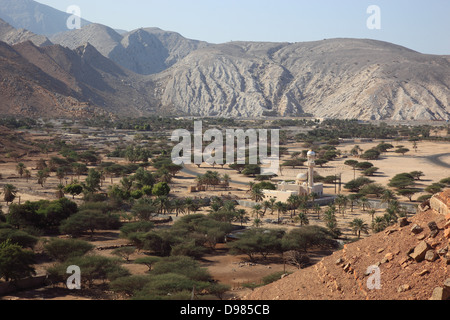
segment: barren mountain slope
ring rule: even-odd
[[[418,214],[409,219],[410,224],[402,227],[398,225],[390,227],[384,231],[359,241],[346,245],[344,249],[324,258],[318,264],[299,271],[269,285],[257,289],[245,298],[252,300],[420,300],[427,300],[431,298],[435,288],[442,287],[445,281],[449,276],[448,254],[449,242],[443,229],[447,223],[444,215],[430,210]],[[409,253],[424,241],[435,254],[433,261],[423,260],[419,262],[409,257]],[[369,266],[378,265],[380,270],[381,289],[374,288],[372,275],[367,273]],[[440,230],[434,238],[428,224],[435,221]],[[424,229],[418,234],[414,234],[411,230],[415,223]]]
[[[50,46],[43,48],[38,48],[28,41],[14,46],[14,49],[30,62],[52,77],[64,83],[71,90],[71,95],[82,101],[86,101],[94,105],[101,107],[108,112],[113,112],[117,114],[132,115],[141,115],[140,109],[144,107],[148,110],[151,110],[151,106],[147,103],[146,94],[138,92],[132,85],[136,80],[136,75],[127,70],[121,68],[108,59],[103,56],[92,46],[88,44],[73,50],[57,45]]]
[[[23,42],[28,40],[33,42],[37,46],[46,46],[52,44],[49,39],[44,36],[37,35],[27,30],[23,29],[18,30],[14,28],[10,25],[1,19],[0,20],[0,40],[7,43],[11,45]]]
[[[114,30],[106,26],[98,24],[90,24],[78,30],[74,30],[55,35],[50,39],[55,43],[60,44],[69,48],[74,49],[89,42],[101,53],[119,65],[136,73],[145,75],[158,73],[168,68],[183,58],[196,49],[208,46],[208,44],[200,41],[187,39],[183,37],[178,33],[165,31],[155,28],[138,29],[121,35]]]
[[[0,17],[14,27],[20,29],[26,29],[36,34],[48,36],[58,33],[63,32],[67,30],[67,20],[70,16],[70,14],[58,10],[46,5],[30,0],[0,0]],[[91,23],[83,19],[81,21],[81,25],[85,25]]]
[[[4,115],[20,115],[30,117],[91,117],[97,115],[109,113],[93,106],[85,101],[65,83],[49,75],[35,65],[31,63],[18,52],[4,42],[0,42],[0,68],[1,72],[0,81],[0,113]],[[36,48],[30,41],[29,45]]]
[[[158,96],[163,106],[169,106],[183,113],[205,116],[210,115],[255,117],[272,110],[280,116],[311,113],[318,117],[357,118],[364,119],[450,119],[450,63],[446,57],[425,55],[388,43],[370,40],[344,39],[333,39],[324,41],[290,44],[239,42],[210,46],[193,52],[169,69],[152,77],[160,91]]]

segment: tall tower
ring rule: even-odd
[[[308,185],[309,193],[311,193],[314,186],[314,171],[316,154],[314,151],[310,150],[307,154],[307,158],[308,162],[307,161],[308,171]]]

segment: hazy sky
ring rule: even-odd
[[[82,18],[118,29],[132,30],[143,27],[158,27],[165,30],[177,32],[188,38],[217,43],[240,40],[255,41],[291,42],[312,41],[333,38],[370,38],[395,43],[423,53],[438,54],[450,54],[450,0],[444,0],[313,0],[159,0],[37,0],[64,12],[71,5],[79,5]],[[371,4],[380,7],[381,29],[368,29],[367,21],[371,15],[366,11]]]

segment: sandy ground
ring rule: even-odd
[[[424,172],[425,176],[419,183],[417,187],[425,187],[446,177],[450,177],[450,169],[433,164],[426,157],[438,154],[450,153],[450,143],[419,142],[417,153],[413,151],[411,142],[400,142],[393,145],[401,144],[412,150],[404,156],[389,152],[383,155],[380,160],[369,161],[380,169],[376,176],[371,178],[376,182],[386,185],[395,174],[418,170]],[[216,253],[206,256],[202,264],[208,269],[215,279],[230,285],[233,289],[228,298],[240,297],[247,293],[249,289],[241,290],[242,283],[255,282],[260,282],[262,277],[284,269],[283,262],[273,256],[267,261],[262,261],[255,265],[245,264],[247,256],[229,256],[224,248],[219,247]],[[187,197],[198,198],[217,196],[228,196],[241,199],[249,199],[247,183],[254,179],[245,177],[226,167],[217,166],[213,168],[207,165],[202,165],[200,169],[193,165],[187,168],[197,174],[202,174],[209,170],[217,171],[222,175],[226,173],[230,175],[232,182],[228,190],[221,189],[189,194],[186,189],[190,185],[195,185],[195,176],[182,172],[171,183],[172,195],[183,198]],[[56,187],[60,182],[54,175],[50,177],[44,187],[39,186],[36,181],[36,170],[32,170],[32,178],[27,182],[25,178],[20,179],[15,170],[16,163],[0,163],[0,171],[3,177],[2,183],[11,183],[19,189],[18,197],[15,202],[34,201],[44,199],[52,200],[56,199],[54,194]],[[343,163],[349,159],[339,159],[315,170],[322,176],[337,174],[342,174],[342,182],[353,180],[354,171]],[[338,213],[338,224],[346,236],[354,237],[348,225],[354,218],[361,218],[370,225],[372,217],[357,207],[352,213],[349,208],[344,216]],[[124,239],[118,239],[118,233],[109,231],[100,236],[92,243],[99,246],[123,243]],[[299,172],[306,172],[305,168],[297,169],[284,169],[281,175],[273,181],[294,179]],[[351,150],[354,145],[359,145],[364,151],[377,145],[379,141],[371,143],[354,143],[338,146],[343,152]],[[123,264],[134,274],[145,274],[147,267],[131,264]],[[265,223],[262,227],[291,229],[299,225],[294,223],[279,226]],[[36,162],[40,157],[35,157],[23,162],[30,169],[35,168]],[[322,221],[313,214],[309,214],[311,224],[323,225]],[[289,152],[305,150],[300,144],[294,144],[289,147]],[[334,194],[334,186],[325,185],[325,193]],[[267,212],[263,219],[277,219],[277,213],[271,215]],[[111,255],[111,249],[97,252],[103,255]],[[450,164],[450,155],[439,159]],[[111,183],[109,177],[104,183],[104,191]],[[295,271],[295,267],[287,266],[286,271]],[[52,297],[48,295],[48,299],[62,299],[61,296]],[[137,253],[130,258],[133,260],[143,253]],[[82,299],[79,297],[63,296],[63,298]],[[7,213],[6,203],[3,202],[3,211]],[[377,212],[376,216],[385,214],[382,210]],[[44,271],[44,266],[38,266],[40,271]],[[118,183],[120,179],[114,179],[113,183]],[[246,226],[251,226],[253,222],[248,222]],[[251,209],[245,208],[250,215]],[[15,295],[7,298],[16,299]],[[403,201],[407,201],[406,197],[401,199]],[[49,159],[50,155],[42,158]],[[283,160],[290,157],[285,155]],[[81,176],[82,181],[86,178]],[[289,214],[284,217],[289,218]]]

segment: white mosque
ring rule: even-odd
[[[263,190],[265,200],[268,200],[274,197],[277,201],[286,202],[288,198],[292,195],[308,195],[312,193],[317,194],[319,198],[323,196],[323,190],[324,188],[322,183],[314,183],[314,169],[315,165],[316,153],[312,150],[307,153],[307,161],[308,172],[298,174],[295,181],[291,182],[285,182],[287,181],[280,182],[277,186],[277,190]]]

